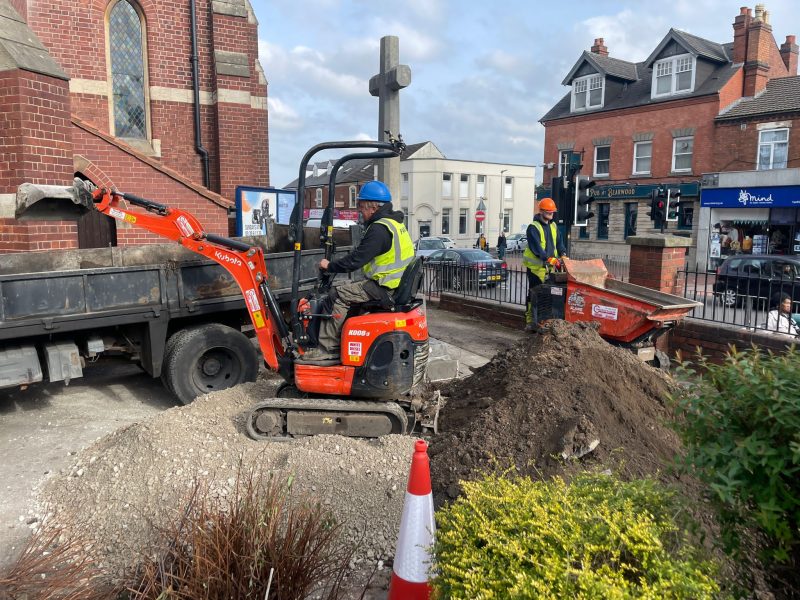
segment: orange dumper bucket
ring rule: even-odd
[[[608,277],[608,272],[602,259],[579,261],[563,259],[567,274],[566,295],[564,303],[564,319],[570,322],[597,322],[600,326],[599,332],[602,337],[617,344],[627,345],[656,337],[664,329],[670,329],[693,309],[702,305],[679,296],[624,282]]]

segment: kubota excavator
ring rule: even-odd
[[[246,428],[250,437],[261,440],[327,433],[363,437],[408,433],[417,426],[433,426],[435,417],[424,417],[422,402],[409,393],[424,378],[429,350],[427,321],[422,299],[415,298],[422,275],[419,258],[407,267],[390,305],[376,302],[360,306],[358,312],[348,314],[341,336],[341,365],[317,366],[296,361],[307,349],[316,346],[320,320],[331,317],[324,312],[333,276],[320,272],[314,291],[300,298],[300,263],[303,246],[302,201],[304,197],[306,167],[312,156],[323,150],[358,148],[378,150],[348,154],[335,163],[330,179],[328,203],[321,222],[320,236],[328,259],[333,255],[333,204],[336,174],[345,161],[363,158],[388,158],[398,156],[404,147],[401,139],[386,141],[328,142],[311,147],[300,163],[296,202],[288,234],[294,245],[292,292],[288,323],[270,289],[262,248],[206,232],[200,222],[190,213],[117,190],[93,189],[91,203],[103,214],[170,239],[224,267],[240,286],[266,365],[285,379],[274,398],[261,401],[247,415]],[[146,213],[128,211],[125,202],[144,209]]]

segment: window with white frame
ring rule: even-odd
[[[665,59],[655,62],[653,69],[653,80],[651,93],[652,97],[656,97],[691,92],[694,88],[696,59],[691,55],[686,54]]]
[[[595,74],[575,79],[573,82],[572,101],[572,111],[579,111],[603,106],[604,79],[602,75]]]
[[[693,137],[682,137],[674,139],[673,145],[672,172],[689,172],[692,168],[693,144]]]
[[[485,189],[486,189],[486,175],[477,175],[476,192],[476,197],[480,198],[482,197],[486,197]]]
[[[401,176],[401,198],[409,198],[409,174],[404,172]]]
[[[451,208],[443,208],[441,215],[441,233],[444,235],[448,235],[450,232],[450,226]]]
[[[633,174],[649,174],[651,171],[652,147],[652,141],[643,141],[634,143],[634,155]]]
[[[315,191],[315,205],[318,209],[322,207],[322,189],[320,188],[316,188]]]
[[[469,175],[465,174],[461,174],[460,177],[459,194],[459,198],[468,198],[469,192]]]
[[[782,169],[787,167],[789,130],[785,128],[779,129],[767,129],[760,131],[759,137],[758,160],[758,170]]]
[[[511,231],[512,215],[512,209],[503,209],[503,225],[502,227],[505,232]]]
[[[595,149],[594,172],[594,176],[604,177],[610,175],[610,146],[596,146]]]
[[[459,228],[458,233],[463,235],[467,233],[468,208],[461,208],[459,214]]]
[[[561,151],[559,155],[559,159],[558,176],[562,176],[567,175],[568,171],[569,171],[570,159],[572,152],[570,149],[565,151]]]
[[[452,197],[452,173],[442,173],[442,197],[448,198]]]
[[[507,176],[504,179],[503,200],[511,200],[513,196],[513,177]]]
[[[357,195],[355,186],[350,186],[349,188],[348,207],[352,209],[357,207]]]

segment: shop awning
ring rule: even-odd
[[[712,227],[717,223],[721,221],[726,221],[738,225],[752,225],[765,224],[769,222],[769,208],[749,208],[743,207],[741,208],[712,208],[710,217]]]

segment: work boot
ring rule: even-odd
[[[312,348],[297,359],[297,363],[320,366],[330,366],[340,364],[340,359],[339,355],[328,352],[320,348]]]
[[[541,332],[541,327],[536,323],[532,322],[525,325],[525,332],[532,333],[537,333]]]

